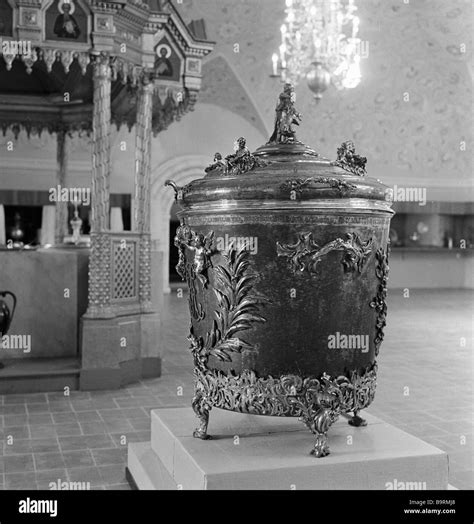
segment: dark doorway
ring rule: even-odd
[[[12,238],[12,233],[13,229],[19,229],[23,234],[21,241],[26,245],[34,245],[38,244],[38,231],[41,227],[42,219],[42,206],[24,206],[6,205],[4,209],[5,211],[5,224],[7,241]]]
[[[176,270],[176,266],[178,262],[178,251],[174,244],[174,240],[176,233],[176,231],[180,224],[179,219],[176,214],[179,209],[175,202],[171,208],[170,217],[170,234],[169,257],[169,282],[172,283],[180,282],[182,281],[181,277],[177,274]]]

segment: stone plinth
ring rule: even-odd
[[[133,443],[129,445],[128,474],[139,489],[169,490],[174,489],[213,490],[260,489],[316,489],[337,490],[352,489],[375,490],[395,488],[448,489],[448,458],[446,453],[368,414],[363,414],[369,425],[355,429],[342,417],[329,431],[330,456],[318,459],[310,455],[314,437],[298,419],[246,415],[215,409],[211,411],[209,430],[213,440],[203,441],[190,436],[197,422],[191,408],[168,408],[151,411],[151,443]]]
[[[81,346],[82,366],[80,378],[80,389],[85,390],[110,389],[116,389],[124,385],[141,379],[161,376],[161,340],[159,331],[160,321],[159,315],[155,313],[144,313],[142,314],[121,316],[110,319],[96,319],[82,318]]]

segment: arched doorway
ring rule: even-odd
[[[178,123],[157,139],[156,148],[157,157],[152,172],[151,211],[151,226],[152,248],[156,262],[153,271],[155,281],[153,285],[155,292],[170,293],[170,266],[175,273],[169,256],[175,249],[173,242],[174,231],[176,227],[176,210],[173,206],[175,194],[171,188],[163,186],[166,180],[171,178],[179,187],[203,176],[205,167],[210,164],[216,151],[220,151],[224,156],[231,153],[234,142],[238,136],[246,136],[250,149],[255,149],[266,141],[266,137],[253,125],[239,115],[225,108],[210,104],[197,104],[196,110],[189,116],[185,126]],[[160,155],[166,155],[165,159]]]
[[[198,155],[186,155],[168,161],[160,165],[154,178],[152,189],[152,218],[151,222],[152,236],[152,250],[157,252],[161,263],[162,288],[164,293],[170,293],[170,253],[173,247],[173,238],[171,229],[175,230],[177,217],[178,206],[174,205],[174,192],[169,188],[164,187],[165,179],[171,179],[181,186],[185,185],[193,180],[202,176],[204,168],[208,165],[210,158]]]
[[[177,215],[180,209],[178,204],[175,201],[172,206],[170,211],[169,226],[170,230],[169,239],[169,261],[168,266],[169,284],[170,290],[176,285],[181,286],[182,279],[178,274],[176,270],[176,266],[178,263],[178,251],[174,245],[174,238],[176,234],[176,231],[180,224],[179,219]]]

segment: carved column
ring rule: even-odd
[[[68,154],[67,135],[66,130],[62,129],[57,131],[57,174],[56,181],[57,185],[63,188],[67,187],[67,172]],[[59,244],[63,242],[68,230],[67,226],[68,210],[68,202],[61,202],[60,193],[59,192],[55,207],[55,244]]]
[[[110,208],[109,195],[110,179],[110,137],[111,115],[111,76],[110,58],[106,53],[95,57],[93,64],[93,139],[92,162],[91,201],[91,251],[89,265],[89,302],[86,316],[90,318],[109,318],[115,316],[110,304],[111,296],[111,279],[112,249],[110,235],[110,219],[109,214]]]
[[[152,307],[151,298],[151,249],[150,224],[151,165],[151,148],[153,93],[154,87],[152,73],[144,72],[141,77],[138,90],[135,154],[135,184],[134,207],[134,228],[140,235],[140,246],[139,265],[140,269],[139,280],[139,293],[141,308],[144,312],[151,311]]]
[[[109,201],[110,173],[110,136],[111,114],[111,75],[110,58],[106,53],[95,57],[93,65],[93,138],[92,167],[92,181],[91,190],[92,194],[91,209],[91,232],[107,231],[110,227],[109,209],[110,205]]]

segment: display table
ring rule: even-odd
[[[331,455],[318,459],[308,453],[313,437],[295,418],[261,417],[214,409],[209,428],[213,440],[203,441],[190,436],[197,420],[191,408],[166,408],[151,411],[151,442],[129,444],[127,473],[130,482],[140,489],[167,490],[179,489],[204,490],[241,490],[245,489],[282,490],[300,489],[331,490],[357,489],[370,490],[403,489],[448,489],[448,457],[446,453],[366,413],[368,427],[354,428],[343,417],[330,428]]]
[[[389,288],[394,289],[416,288],[420,289],[445,288],[457,289],[462,288],[472,289],[474,285],[474,249],[453,249],[419,246],[421,247],[395,247],[391,249],[389,262],[390,268]]]
[[[16,295],[18,302],[9,333],[13,335],[31,335],[31,349],[28,353],[18,349],[1,349],[1,359],[61,357],[69,358],[78,356],[78,337],[79,321],[87,307],[87,296],[89,249],[67,248],[50,248],[34,250],[16,250],[8,249],[0,250],[0,289],[11,291]]]

